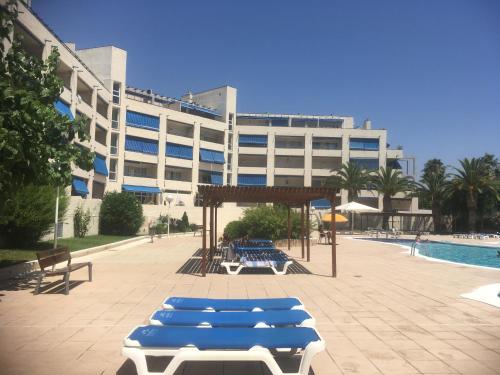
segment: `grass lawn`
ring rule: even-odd
[[[40,242],[30,249],[0,249],[0,268],[36,259],[36,251],[51,249],[53,245],[53,241],[49,241],[45,242]],[[133,237],[131,236],[99,235],[95,235],[82,238],[74,238],[58,239],[58,245],[62,246],[66,246],[72,251],[76,251],[123,240]]]

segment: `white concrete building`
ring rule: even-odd
[[[127,52],[114,46],[85,49],[76,49],[74,44],[64,43],[28,8],[20,2],[20,13],[15,32],[23,35],[23,45],[30,54],[44,59],[55,46],[61,55],[58,74],[64,83],[64,90],[56,107],[70,116],[84,114],[91,119],[89,131],[92,140],[80,144],[96,152],[97,157],[94,170],[89,172],[75,169],[71,193],[76,204],[89,200],[102,198],[105,191],[131,191],[144,203],[146,215],[153,217],[165,212],[164,203],[168,193],[175,198],[172,204],[173,216],[186,210],[195,223],[198,216],[197,184],[216,184],[278,186],[319,186],[345,162],[356,162],[370,170],[391,165],[398,168],[400,160],[413,161],[404,157],[402,149],[390,149],[387,145],[387,129],[373,129],[369,120],[359,127],[355,126],[354,119],[348,116],[335,116],[237,113],[237,90],[229,85],[197,93],[190,93],[178,99],[127,86]],[[394,208],[405,211],[417,211],[417,199],[394,197]],[[362,191],[361,202],[376,207],[382,207],[382,198],[374,191]],[[234,208],[234,215],[230,214],[228,220],[236,218],[242,210]],[[347,192],[341,192],[341,203],[347,203]]]

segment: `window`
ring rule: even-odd
[[[111,140],[110,151],[111,155],[117,155],[118,153],[118,143],[119,135],[115,133],[111,134]]]
[[[156,194],[154,193],[136,192],[132,192],[135,196],[141,203],[142,204],[156,204],[156,200],[155,198]]]
[[[112,129],[119,129],[120,111],[118,108],[113,108],[112,111],[112,119],[111,123],[112,125]]]
[[[234,115],[233,113],[229,113],[228,126],[229,130],[232,130],[233,129]]]
[[[110,159],[110,164],[109,179],[113,181],[116,181],[117,177],[117,159]]]
[[[121,84],[118,82],[114,82],[113,85],[113,103],[116,104],[120,104],[120,94]]]
[[[378,151],[379,149],[379,139],[359,138],[351,138],[350,141],[350,149],[353,150]]]

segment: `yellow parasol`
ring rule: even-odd
[[[340,214],[335,214],[335,222],[338,223],[343,223],[348,222],[348,219],[344,216]],[[321,219],[326,222],[331,222],[332,220],[331,213],[326,213],[328,214],[324,214]]]

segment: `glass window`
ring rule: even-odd
[[[120,111],[118,108],[113,108],[112,111],[112,129],[119,129]]]
[[[114,82],[113,85],[113,103],[116,104],[120,104],[120,90],[121,86],[120,83],[116,82]]]

